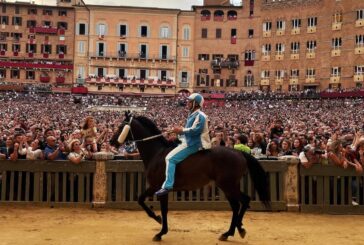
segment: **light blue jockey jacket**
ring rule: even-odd
[[[209,149],[211,148],[211,144],[209,134],[208,126],[207,117],[202,111],[198,110],[196,110],[188,116],[185,126],[183,129],[183,134],[185,137],[188,148],[189,147],[193,146],[198,148]]]

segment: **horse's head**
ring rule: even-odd
[[[121,124],[119,126],[117,131],[115,132],[110,141],[110,145],[117,147],[118,147],[126,141],[128,140],[132,140],[132,135],[131,137],[130,129],[132,121],[133,116],[131,112],[130,111],[126,111],[125,113],[125,117]]]

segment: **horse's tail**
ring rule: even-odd
[[[264,204],[266,208],[270,208],[270,202],[267,176],[265,171],[257,159],[248,153],[242,152],[247,161],[248,168],[250,176],[253,182],[254,186],[257,191],[259,195],[260,201]]]

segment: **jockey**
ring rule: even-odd
[[[188,97],[188,101],[187,106],[190,112],[188,117],[184,128],[179,126],[173,128],[173,132],[184,136],[181,143],[167,155],[165,159],[166,163],[166,178],[163,184],[161,189],[155,193],[158,196],[162,196],[168,194],[169,190],[173,189],[175,171],[176,165],[181,162],[189,156],[194,153],[200,150],[205,149],[210,149],[211,145],[208,126],[207,117],[200,109],[203,105],[204,100],[203,96],[198,93],[193,93]]]

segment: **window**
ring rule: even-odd
[[[20,48],[21,48],[20,44],[13,44],[12,47],[12,51],[15,52],[20,52],[21,51]]]
[[[232,38],[236,38],[237,36],[237,30],[235,29],[231,29],[231,36]]]
[[[140,31],[140,36],[143,37],[147,37],[148,35],[148,27],[146,26],[141,26]]]
[[[308,25],[307,23],[308,27],[316,27],[317,25],[317,17],[309,17],[308,20]]]
[[[118,74],[119,78],[123,79],[126,78],[126,70],[122,68],[119,68],[118,70]]]
[[[280,79],[279,80],[284,78],[285,71],[283,70],[277,70],[276,69],[275,74],[276,79]]]
[[[98,28],[97,32],[98,30],[98,35],[100,36],[104,36],[106,32],[106,25],[104,24],[100,24],[99,23]]]
[[[85,77],[85,67],[83,66],[79,66],[78,69],[78,77],[83,78]]]
[[[34,20],[28,20],[27,23],[27,28],[32,28],[36,27],[36,21]]]
[[[67,16],[67,10],[59,10],[58,13],[59,16]]]
[[[100,42],[98,43],[97,44],[97,56],[98,56],[102,57],[106,55],[105,52],[105,44]]]
[[[335,49],[340,49],[342,45],[342,39],[340,38],[333,38],[332,41],[332,48]]]
[[[280,54],[284,53],[285,49],[284,44],[280,43],[277,43],[276,46],[276,53],[279,54]]]
[[[363,20],[364,18],[364,9],[359,9],[361,10],[357,10],[357,15],[356,19],[359,20]]]
[[[57,50],[57,54],[67,54],[67,46],[65,45],[57,45],[56,50]]]
[[[161,27],[160,33],[160,37],[163,38],[168,38],[169,36],[169,27]]]
[[[355,41],[356,47],[363,47],[364,45],[364,35],[356,35],[356,43]]]
[[[139,48],[139,58],[146,59],[147,57],[147,51],[148,49],[146,44],[141,44]]]
[[[43,21],[43,26],[46,27],[51,27],[52,25],[51,21]]]
[[[21,26],[22,22],[22,19],[23,18],[14,16],[13,19],[13,26]]]
[[[245,75],[244,80],[244,86],[246,87],[250,87],[254,85],[254,77],[251,72],[250,69],[247,73],[247,75]]]
[[[307,48],[308,52],[314,52],[314,51],[316,48],[316,41],[312,40],[313,41],[307,41]]]
[[[340,76],[341,74],[341,67],[332,67],[331,72],[331,76]]]
[[[188,72],[183,71],[181,74],[181,82],[183,83],[187,83],[188,81]]]
[[[140,77],[138,78],[142,79],[146,79],[147,70],[143,69],[141,69],[139,73]]]
[[[203,38],[207,38],[208,32],[209,31],[205,28],[202,28],[201,33],[201,37]]]
[[[127,48],[125,43],[119,43],[118,48],[118,56],[122,58],[125,57],[126,57],[127,52]]]
[[[37,48],[36,44],[27,44],[26,48],[26,52],[29,53],[36,53],[37,52]]]
[[[220,39],[222,36],[222,29],[221,28],[217,28],[216,31],[216,39]]]
[[[182,57],[186,58],[189,57],[189,48],[187,47],[183,47],[182,51],[183,49],[182,53]]]
[[[19,6],[15,6],[15,14],[20,14],[20,7]]]
[[[1,15],[0,24],[4,25],[8,25],[9,23],[9,17],[7,16],[2,16]]]
[[[270,77],[270,71],[268,70],[263,70],[261,73],[261,77],[262,79],[266,79]]]
[[[190,27],[189,26],[185,26],[183,29],[183,40],[190,40]]]
[[[6,5],[4,3],[2,6],[2,13],[6,13]]]
[[[5,44],[1,43],[0,46],[0,51],[7,51],[7,44]]]
[[[298,28],[302,27],[301,26],[301,19],[292,19],[292,27],[293,29]]]
[[[26,79],[31,80],[35,79],[35,71],[26,71]]]
[[[306,71],[306,76],[307,78],[311,78],[315,77],[315,69],[313,68],[308,68]]]
[[[4,69],[0,69],[0,78],[5,78],[6,76],[6,70]]]
[[[78,23],[78,35],[86,35],[86,24],[84,23]]]
[[[291,78],[298,78],[299,76],[299,69],[293,69],[289,72],[291,73]]]
[[[357,75],[363,75],[364,73],[364,65],[357,65],[359,66],[355,66],[354,69],[354,74]]]
[[[254,34],[254,30],[253,29],[249,29],[248,32],[248,38],[253,38]]]
[[[11,78],[18,79],[20,78],[20,70],[11,70]]]
[[[68,30],[67,29],[68,27],[68,23],[66,22],[58,22],[57,24],[57,28],[60,29]]]
[[[36,15],[37,13],[37,9],[33,8],[29,9],[28,10],[28,14]]]
[[[253,16],[254,12],[254,0],[250,0],[249,11],[249,16]]]
[[[85,52],[85,41],[79,41],[78,44],[78,52],[82,54],[86,53]]]
[[[44,9],[43,11],[43,15],[52,15],[52,10],[48,9]]]
[[[120,37],[126,37],[127,35],[127,26],[124,24],[123,24],[119,26],[119,33]]]
[[[208,60],[209,60],[209,54],[199,54],[198,56],[198,60],[203,60],[201,61]]]
[[[264,44],[262,47],[262,54],[265,55],[269,55],[271,51],[271,44]]]
[[[255,50],[249,50],[245,51],[245,60],[248,61],[255,60]]]
[[[103,77],[106,75],[105,72],[106,74],[105,70],[107,69],[99,67],[97,68],[96,69],[98,78],[99,77]]]
[[[161,70],[160,73],[160,80],[162,81],[166,81],[167,79],[167,71],[165,70]]]
[[[45,45],[41,45],[41,49],[43,54],[51,54],[52,52],[52,46],[47,44]]]
[[[278,20],[277,23],[277,30],[285,30],[285,21],[283,20]]]
[[[343,17],[342,12],[338,11],[340,12],[336,12],[333,16],[333,23],[342,23],[343,19]]]
[[[263,25],[263,31],[266,32],[271,31],[272,27],[272,22],[264,22]]]
[[[299,53],[300,47],[300,43],[298,42],[292,42],[291,45],[291,53],[295,54]]]

